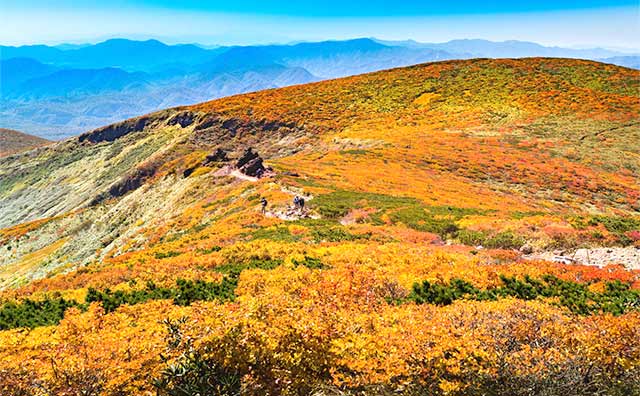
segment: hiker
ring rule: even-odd
[[[295,209],[297,209],[299,206],[299,200],[300,198],[296,195],[293,200],[294,208]]]
[[[301,212],[305,211],[304,210],[305,201],[303,197],[299,197],[298,201],[298,205]]]
[[[268,203],[266,199],[267,198],[262,197],[260,203],[261,201],[261,210],[262,214],[265,214],[266,212],[266,208]]]

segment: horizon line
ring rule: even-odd
[[[67,40],[39,41],[21,44],[6,44],[0,43],[0,46],[17,48],[21,47],[38,46],[57,47],[66,45],[77,46],[91,46],[105,43],[109,41],[121,40],[135,42],[144,42],[155,41],[168,46],[189,45],[194,45],[205,49],[225,47],[253,47],[276,46],[292,46],[300,44],[309,44],[329,42],[343,42],[361,40],[369,40],[377,42],[383,45],[394,46],[399,46],[403,43],[410,42],[420,45],[437,45],[460,41],[482,41],[495,44],[516,43],[536,44],[546,48],[556,48],[576,50],[606,50],[634,54],[640,51],[640,47],[616,46],[611,46],[604,44],[588,44],[564,46],[560,44],[547,44],[535,41],[514,39],[494,40],[478,37],[471,37],[455,38],[445,41],[421,41],[409,37],[405,39],[388,39],[372,36],[356,36],[340,39],[333,38],[284,41],[276,41],[265,43],[221,44],[214,42],[209,42],[185,39],[184,41],[178,37],[163,37],[159,35],[106,35],[93,38]]]

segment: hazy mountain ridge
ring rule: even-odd
[[[640,56],[634,55],[628,55],[626,56],[618,56],[607,58],[601,59],[599,60],[603,62],[631,68],[636,69],[640,69]]]
[[[444,43],[421,43],[413,41],[388,41],[373,39],[379,42],[388,45],[396,45],[411,48],[428,48],[444,50],[456,54],[465,55],[472,57],[505,58],[536,57],[555,57],[585,59],[596,59],[619,56],[637,55],[635,54],[628,54],[612,50],[600,48],[579,49],[558,47],[558,46],[549,47],[532,42],[513,40],[500,42],[478,39],[466,39],[454,40]]]
[[[163,108],[194,103],[229,95],[352,75],[439,60],[485,57],[556,56],[586,57],[590,55],[599,57],[621,55],[609,50],[578,50],[544,47],[537,44],[513,41],[498,43],[481,40],[457,40],[441,44],[406,42],[388,42],[371,39],[260,46],[203,48],[194,44],[166,45],[156,40],[138,41],[114,39],[93,45],[0,47],[0,126],[22,130],[53,139],[61,139],[88,129]],[[632,67],[637,63],[626,58],[612,58],[612,62]]]

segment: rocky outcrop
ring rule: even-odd
[[[199,146],[214,146],[224,144],[229,144],[230,138],[237,139],[242,139],[244,144],[250,145],[258,148],[269,156],[276,153],[271,151],[276,147],[272,144],[286,137],[294,138],[305,134],[305,128],[294,123],[262,119],[256,120],[235,118],[225,118],[218,115],[206,115],[201,117],[195,122],[194,133],[191,139],[193,143]],[[277,149],[285,149],[285,147],[280,147]]]
[[[236,168],[240,169],[247,164],[252,161],[260,158],[257,152],[254,152],[252,148],[247,148],[241,157],[237,160],[236,165],[235,163]]]
[[[173,126],[174,125],[179,125],[183,128],[187,127],[193,124],[197,116],[190,112],[186,111],[185,112],[181,112],[177,114],[172,117],[167,121],[167,125]]]
[[[114,184],[105,192],[96,197],[89,205],[92,206],[100,203],[108,199],[121,197],[128,193],[137,189],[143,185],[148,179],[155,175],[160,163],[156,162],[152,162],[138,167]]]
[[[83,142],[88,141],[95,144],[106,141],[112,142],[121,137],[133,132],[137,132],[142,131],[149,122],[151,118],[144,116],[146,117],[135,118],[94,130],[90,132],[83,134],[78,137],[79,142]]]
[[[122,180],[114,185],[109,189],[109,193],[110,197],[119,197],[125,195],[125,194],[138,188],[143,184],[145,180],[154,175],[156,170],[155,167],[142,167],[137,169],[131,174],[122,179]]]
[[[640,270],[640,248],[636,247],[602,247],[600,248],[592,248],[588,249],[582,248],[571,252],[567,251],[552,251],[529,254],[523,256],[523,258],[533,260],[545,260],[565,264],[575,264],[588,265],[602,267],[614,264],[623,265],[625,268],[633,270]]]
[[[215,152],[206,156],[206,157],[202,164],[204,166],[206,166],[212,163],[222,162],[226,162],[229,161],[229,157],[228,159],[227,154],[222,148],[217,148]]]
[[[254,177],[260,177],[266,172],[266,168],[264,167],[262,158],[258,155],[259,154],[251,149],[253,148],[249,148],[245,150],[244,154],[240,157],[236,163],[236,168],[241,172],[246,175]]]

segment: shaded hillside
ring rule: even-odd
[[[48,140],[9,129],[0,128],[0,156],[5,156],[45,145],[51,143]]]
[[[525,260],[522,252],[569,250],[583,246],[640,246],[640,170],[639,71],[590,61],[535,58],[523,59],[447,61],[253,93],[166,110],[96,129],[49,147],[0,160],[0,289],[4,289],[0,333],[0,381],[27,394],[36,386],[53,394],[97,390],[108,396],[158,390],[164,396],[212,371],[236,380],[249,395],[360,394],[517,394],[534,388],[557,394],[557,384],[570,384],[566,396],[592,393],[615,394],[639,390],[640,272],[615,266],[603,268]],[[291,205],[295,195],[305,198],[304,211]],[[611,350],[622,351],[619,359],[610,362]],[[25,326],[38,328],[30,333],[18,329]]]

